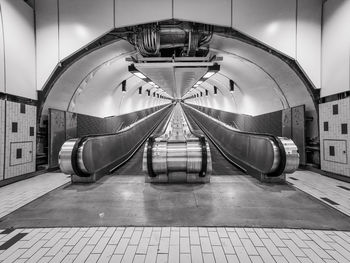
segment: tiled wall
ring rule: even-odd
[[[0,100],[0,181],[4,179],[4,152],[5,134],[5,102],[4,100]]]
[[[35,171],[36,141],[36,107],[20,103],[2,100],[0,100],[0,121],[1,125],[0,130],[1,137],[0,144],[0,166],[1,170],[0,175],[1,180],[7,179]]]
[[[349,157],[350,141],[349,131],[350,119],[350,98],[346,98],[340,100],[319,104],[319,111],[320,134],[321,166],[321,170],[327,171],[347,176],[350,176],[350,161]]]

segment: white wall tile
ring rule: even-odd
[[[320,139],[321,168],[323,170],[348,176],[350,176],[350,134],[349,136],[350,128],[350,97],[345,99],[339,100],[321,104],[319,106]],[[347,123],[348,127],[348,134],[341,134],[341,123]],[[335,146],[335,156],[329,156],[329,146]],[[334,115],[333,112],[333,105],[338,105],[338,114]],[[324,122],[328,122],[329,131],[324,131]]]
[[[6,179],[35,171],[36,145],[36,106],[25,105],[25,113],[20,113],[20,103],[18,103],[7,101],[6,104],[6,143],[5,178]],[[18,159],[16,157],[16,148],[22,148],[22,158]],[[17,121],[18,129],[16,133],[12,132],[12,123]],[[30,136],[30,127],[34,127],[34,136]]]
[[[0,181],[3,180],[4,176],[3,174],[4,168],[4,145],[5,139],[4,135],[5,129],[5,102],[4,100],[0,100]]]

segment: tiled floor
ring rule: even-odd
[[[34,177],[5,186],[0,188],[0,218],[6,215],[27,204],[45,194],[69,182],[70,182],[70,177],[61,173],[48,173],[40,175]]]
[[[292,184],[297,188],[309,194],[323,202],[331,206],[349,216],[350,216],[350,183],[344,182],[331,178],[310,171],[306,171],[297,171],[293,174],[287,175],[287,181]],[[330,200],[336,203],[336,204],[328,201]]]
[[[149,228],[128,227],[108,228],[103,227],[99,228],[74,228],[18,229],[7,235],[0,234],[0,245],[20,233],[28,233],[23,238],[8,249],[0,252],[0,262],[131,262],[214,262],[218,263],[225,262],[318,262],[349,262],[350,256],[350,232],[279,229],[247,228],[215,228],[157,227]]]
[[[231,228],[213,227],[209,228],[193,227],[95,227],[91,228],[49,228],[17,229],[6,231],[0,230],[0,262],[170,262],[268,262],[350,262],[350,232],[342,231],[328,231],[297,229],[252,228]],[[70,181],[69,177],[58,173],[49,173],[0,188],[0,217],[9,213],[54,189],[65,184]],[[298,188],[318,198],[328,198],[339,204],[332,206],[349,215],[350,208],[348,184],[307,171],[299,171],[287,177],[288,181]]]

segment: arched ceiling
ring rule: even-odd
[[[209,79],[198,88],[198,92],[202,91],[203,97],[187,100],[191,103],[194,103],[223,110],[245,114],[256,115],[274,111],[298,105],[305,104],[308,111],[315,111],[313,100],[304,84],[292,68],[279,58],[257,47],[232,38],[214,34],[210,47],[212,54],[223,57],[223,61],[219,62],[221,66],[221,71]],[[153,93],[156,89],[152,88],[151,97],[147,96],[146,88],[151,90],[151,86],[127,71],[130,62],[124,60],[137,52],[126,40],[120,40],[95,50],[73,63],[59,78],[53,86],[44,105],[43,115],[49,107],[102,117],[121,114],[153,106],[162,103],[169,103],[170,101],[153,98]],[[231,94],[229,90],[229,78],[236,82],[235,91]],[[127,93],[121,93],[121,84],[122,80],[127,80]],[[213,94],[213,85],[218,87],[219,91],[217,95]],[[138,89],[142,85],[143,93],[139,96]],[[205,89],[209,91],[209,96],[205,97]]]
[[[315,110],[314,104],[313,100],[304,84],[297,74],[283,61],[277,57],[261,49],[238,40],[217,35],[214,36],[210,44],[211,53],[223,57],[223,61],[220,62],[221,68],[220,72],[202,84],[203,88],[212,90],[214,85],[221,89],[229,90],[229,79],[232,79],[236,84],[235,90],[231,96],[236,99],[237,107],[234,112],[245,114],[256,115],[305,104],[307,110]],[[218,102],[210,104],[225,105],[219,101],[223,100],[222,96],[210,96],[206,100],[212,101],[217,100]],[[234,109],[229,107],[228,108],[219,105],[219,109],[230,111]],[[194,90],[188,96],[198,92]],[[204,101],[199,98],[195,101]]]
[[[65,71],[54,85],[51,90],[45,102],[43,114],[47,113],[48,108],[52,108],[86,114],[94,116],[103,117],[122,114],[146,108],[152,107],[161,103],[169,103],[169,100],[161,100],[153,96],[153,92],[162,93],[127,71],[129,63],[125,59],[135,53],[134,47],[124,40],[120,40],[108,45],[88,54],[76,62]],[[121,81],[127,80],[126,92],[124,94],[121,89]],[[138,88],[142,85],[142,94],[138,94]],[[147,89],[152,90],[149,97],[146,91]],[[134,103],[128,103],[132,97]],[[162,95],[167,96],[163,92]]]

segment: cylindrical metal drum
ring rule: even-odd
[[[169,141],[167,145],[167,156],[166,160],[167,162],[168,171],[186,171],[187,169],[187,151],[186,142],[180,141],[173,142]]]
[[[144,154],[143,170],[151,176],[162,174],[168,174],[172,172],[196,173],[200,173],[203,168],[203,158],[211,159],[209,145],[205,142],[204,146],[207,154],[209,151],[209,154],[203,155],[203,147],[202,143],[198,138],[185,141],[163,141],[165,140],[155,141],[153,143],[147,142]],[[151,153],[146,149],[152,144],[151,159],[152,166],[146,165],[150,157],[146,157]],[[204,174],[208,172],[208,167],[211,173],[211,160],[209,160],[209,164],[204,167]],[[148,170],[152,167],[152,171]]]
[[[83,154],[85,143],[86,145],[86,141],[85,140],[79,148],[78,147],[77,158],[77,164],[81,172],[82,170],[82,172],[87,174],[89,173],[84,164]]]
[[[271,143],[273,150],[273,163],[271,168],[270,173],[275,172],[279,165],[281,161],[281,156],[280,151],[277,145],[270,139],[269,140]]]
[[[74,170],[72,166],[72,153],[75,145],[78,140],[79,139],[72,139],[68,140],[63,144],[59,153],[59,157],[58,160],[60,169],[63,173],[68,174],[74,174]]]
[[[299,156],[298,149],[294,142],[290,139],[285,137],[279,137],[279,139],[281,142],[283,144],[286,155],[286,162],[285,166],[284,173],[292,173],[295,171],[296,171],[299,166]]]
[[[158,174],[163,174],[167,173],[167,142],[165,141],[155,141],[153,145],[152,152],[152,163],[153,171]]]
[[[189,141],[191,140],[187,141],[187,150],[186,148],[187,154],[187,172],[190,173],[196,173],[200,171],[201,171],[202,165],[202,146],[198,140],[194,141]]]

